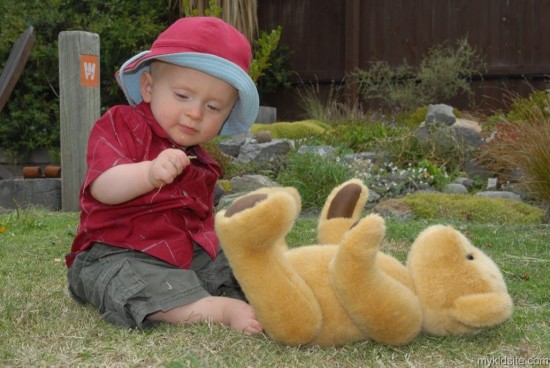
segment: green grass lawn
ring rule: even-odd
[[[473,367],[491,364],[535,366],[538,362],[547,367],[550,359],[550,225],[510,225],[463,223],[454,224],[501,267],[516,307],[511,319],[499,327],[474,336],[460,337],[436,337],[421,335],[408,345],[396,348],[367,341],[329,348],[309,347],[296,348],[278,344],[266,336],[244,336],[224,326],[206,323],[184,326],[163,325],[151,331],[144,332],[120,329],[102,321],[93,308],[79,305],[71,300],[66,290],[66,270],[63,258],[70,246],[78,220],[77,213],[49,212],[31,210],[0,215],[0,366],[5,367],[361,367],[376,366],[399,367]],[[383,250],[403,261],[415,236],[432,222],[414,220],[405,222],[390,221]],[[289,243],[296,246],[315,242],[316,219],[300,218],[288,239]]]

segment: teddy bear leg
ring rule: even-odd
[[[336,256],[330,266],[330,275],[338,298],[357,327],[364,332],[367,337],[379,342],[392,345],[401,345],[409,342],[421,331],[422,313],[419,301],[411,289],[387,274],[377,266],[377,258],[379,245],[384,235],[385,229],[384,221],[380,216],[372,214],[366,217],[346,233]]]
[[[342,237],[347,230],[356,223],[368,198],[368,189],[360,179],[350,179],[334,189],[328,197],[321,212],[318,227],[318,239],[320,244],[339,244]]]
[[[289,345],[302,345],[311,342],[321,329],[322,316],[320,307],[311,289],[291,265],[285,255],[286,248],[285,237],[294,223],[299,211],[299,204],[296,200],[296,195],[285,190],[281,188],[267,192],[264,190],[242,197],[226,210],[216,214],[216,230],[227,258],[249,302],[253,307],[264,330],[274,339]]]

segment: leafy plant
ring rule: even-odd
[[[293,72],[291,63],[292,51],[289,47],[279,42],[277,48],[272,51],[269,57],[269,66],[264,69],[262,75],[258,78],[256,82],[261,101],[263,96],[281,89],[285,89],[291,86],[290,78]],[[260,47],[256,41],[253,45],[253,49],[257,50]]]
[[[22,75],[8,102],[0,115],[0,146],[17,162],[29,152],[37,148],[59,149],[60,142],[59,131],[59,76],[57,72],[51,72],[58,70],[58,54],[57,41],[59,33],[63,31],[80,30],[99,34],[101,38],[101,56],[100,61],[101,83],[101,101],[102,111],[113,105],[126,103],[124,96],[117,85],[113,75],[127,58],[140,51],[148,49],[159,33],[167,26],[180,10],[175,8],[176,2],[159,0],[141,0],[125,3],[122,7],[119,0],[90,0],[85,2],[74,0],[19,1],[15,0],[0,1],[0,19],[2,26],[0,41],[0,62],[7,60],[13,44],[24,30],[30,25],[34,26],[36,41]],[[264,38],[255,53],[263,58],[255,63],[254,71],[259,78],[272,65],[270,60],[265,58],[269,52],[275,50],[282,31],[278,28]],[[220,8],[215,1],[209,0],[209,15],[219,16]],[[243,1],[230,1],[223,9],[229,9],[240,3],[239,14],[243,14]],[[283,83],[282,66],[278,73],[278,83]],[[186,5],[191,7],[190,0]]]
[[[440,167],[445,167],[448,173],[461,171],[470,154],[462,142],[454,137],[450,131],[444,131],[438,132],[438,139],[434,140],[430,139],[420,140],[414,127],[402,127],[398,134],[377,140],[377,149],[386,152],[395,164],[401,167],[405,167],[409,164],[414,164],[426,160]],[[447,144],[440,144],[443,140]]]
[[[386,141],[392,137],[397,137],[401,135],[404,130],[398,127],[392,126],[381,121],[374,121],[367,124],[340,124],[334,127],[329,131],[324,136],[327,143],[337,147],[344,147],[355,152],[370,151],[378,150],[385,151],[380,142]]]
[[[0,20],[2,24],[2,37],[0,37],[0,62],[7,60],[11,47],[23,31],[30,25],[34,27],[36,40],[22,75],[0,117],[0,144],[16,162],[31,150],[38,148],[59,149],[59,94],[58,51],[57,42],[59,33],[63,31],[81,30],[99,34],[101,38],[101,57],[100,62],[102,107],[125,102],[124,96],[117,86],[113,76],[118,67],[130,56],[139,51],[147,49],[161,30],[165,28],[169,17],[169,10],[163,0],[140,0],[120,5],[119,0],[90,0],[85,2],[73,0],[20,1],[14,0],[5,0],[0,3]]]
[[[428,106],[422,106],[411,112],[401,112],[395,115],[395,120],[398,125],[402,125],[408,127],[414,128],[418,127],[421,123],[425,121],[428,111]],[[453,113],[456,118],[460,118],[462,114],[460,110],[453,108]]]
[[[368,69],[359,69],[352,74],[358,79],[360,92],[364,98],[379,100],[383,106],[391,110],[400,109],[406,111],[411,111],[419,107],[435,101],[444,102],[461,93],[473,96],[470,84],[470,79],[485,67],[481,56],[475,49],[471,47],[466,38],[457,40],[454,49],[447,42],[430,49],[421,62],[418,68],[408,65],[406,61],[397,67],[391,67],[386,61],[376,61],[371,64]]]
[[[333,188],[351,177],[351,172],[344,166],[331,157],[325,157],[312,153],[292,154],[288,160],[287,167],[279,173],[276,181],[283,186],[292,186],[296,188],[302,197],[303,206],[306,208],[320,208],[328,195]]]
[[[261,32],[260,36],[255,43],[253,60],[250,65],[249,75],[255,83],[263,76],[265,71],[271,66],[270,60],[270,56],[277,48],[283,28],[279,26],[270,32]]]
[[[188,17],[195,16],[208,16],[221,17],[222,13],[222,8],[218,4],[217,0],[208,0],[208,4],[206,7],[202,4],[199,3],[200,6],[192,6],[192,0],[181,0],[183,14]]]

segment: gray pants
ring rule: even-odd
[[[225,296],[245,300],[243,292],[235,279],[224,254],[221,249],[214,261],[201,247],[195,245],[193,262],[189,270],[179,268],[141,252],[96,243],[93,247],[78,254],[68,272],[69,292],[74,299],[82,303],[89,303],[98,309],[104,319],[122,327],[146,329],[152,327],[154,322],[147,319],[147,315],[159,311],[165,311],[188,304],[208,296]]]

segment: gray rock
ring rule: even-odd
[[[473,187],[475,183],[474,180],[471,179],[466,177],[457,177],[454,182],[458,184],[461,184],[467,188],[471,188]]]
[[[273,181],[267,177],[262,175],[242,175],[244,176],[235,177],[230,180],[231,190],[233,193],[238,192],[249,192],[259,188],[279,186],[279,184]]]
[[[487,190],[489,191],[493,191],[497,189],[498,179],[499,178],[488,178],[487,181]]]
[[[272,139],[272,134],[270,131],[264,130],[266,131],[261,131],[256,134],[255,137],[258,143],[264,143],[271,142],[273,138]]]
[[[443,104],[436,104],[434,105],[429,105],[427,115],[425,120],[426,124],[436,124],[451,125],[455,123],[456,119],[453,110],[452,106],[447,105]]]
[[[277,139],[270,142],[265,143],[245,144],[240,147],[240,151],[238,156],[238,160],[244,163],[255,163],[260,164],[265,161],[273,161],[276,156],[285,155],[289,153],[291,149],[291,144],[289,140],[283,139]]]
[[[489,178],[493,176],[493,172],[486,167],[475,158],[471,158],[466,161],[463,166],[462,169],[468,176],[472,177],[485,178]]]
[[[322,157],[326,157],[333,156],[334,152],[334,147],[330,146],[311,146],[303,145],[299,147],[298,152],[299,154],[310,153],[316,154]]]
[[[238,157],[240,150],[241,146],[245,143],[245,139],[232,139],[228,140],[225,140],[219,143],[218,146],[221,151],[225,154],[234,157]]]
[[[443,190],[444,193],[455,194],[468,194],[468,190],[463,184],[453,183],[449,183],[451,184],[447,184]]]
[[[381,197],[378,193],[373,190],[370,190],[369,188],[368,199],[367,203],[375,203],[379,201]]]
[[[377,213],[384,217],[391,217],[395,218],[399,220],[407,220],[413,217],[413,212],[411,208],[406,204],[401,202],[394,199],[390,199],[379,203],[373,208],[373,212]]]
[[[350,164],[357,160],[368,160],[372,163],[389,163],[392,159],[384,152],[359,152],[357,153],[347,154],[343,156],[343,161]]]

